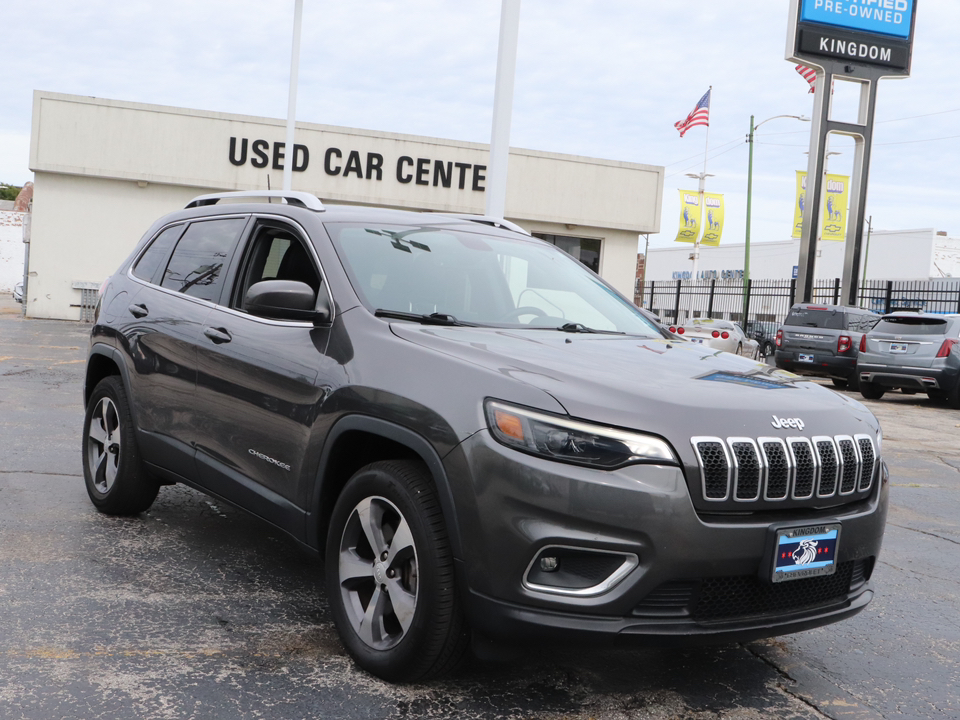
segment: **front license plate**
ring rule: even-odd
[[[775,583],[832,574],[836,571],[836,561],[841,524],[825,524],[778,530],[776,536],[775,559],[771,581]]]
[[[890,348],[891,353],[906,353],[908,349],[908,345],[905,343],[891,343]]]
[[[814,356],[811,354],[798,354],[798,362],[813,363],[814,361]]]

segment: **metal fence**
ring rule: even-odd
[[[660,316],[663,322],[673,324],[700,317],[733,320],[748,329],[782,324],[796,296],[796,280],[750,280],[745,283],[739,279],[703,280],[651,281],[637,288],[636,297],[641,299],[641,305]],[[869,280],[859,290],[859,306],[880,313],[902,310],[918,310],[937,313],[960,313],[960,279],[923,281],[897,281]],[[813,292],[813,302],[827,304],[841,304],[843,296],[840,278],[816,281]]]

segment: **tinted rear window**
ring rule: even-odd
[[[844,313],[839,311],[825,310],[818,310],[802,308],[798,308],[790,311],[785,324],[794,326],[824,328],[841,330],[846,329],[844,317]]]
[[[948,325],[946,319],[913,317],[883,318],[874,329],[878,332],[902,335],[945,335]]]
[[[165,260],[173,244],[179,237],[184,227],[183,225],[175,225],[163,231],[150,245],[137,262],[133,269],[133,273],[136,277],[149,282],[153,281],[161,262]]]
[[[218,301],[223,281],[223,270],[230,253],[246,223],[246,218],[230,218],[191,223],[176,247],[164,273],[161,283],[163,287],[214,302]]]

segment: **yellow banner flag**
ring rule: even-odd
[[[722,194],[704,193],[704,208],[706,215],[704,219],[706,223],[701,241],[701,244],[707,246],[719,246],[723,230],[724,216],[724,197]]]
[[[675,242],[682,242],[695,243],[700,233],[702,213],[699,193],[680,190],[681,210],[678,235]]]
[[[846,217],[848,208],[850,177],[841,175],[827,174],[824,189],[825,201],[823,207],[823,214],[820,228],[822,240],[841,242],[846,240]],[[803,210],[806,200],[806,172],[798,171],[793,233],[792,238],[801,238]]]

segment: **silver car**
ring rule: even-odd
[[[682,325],[669,327],[670,332],[674,333],[693,343],[705,345],[712,348],[755,359],[759,359],[760,345],[756,340],[749,338],[737,324],[731,321],[707,318],[697,318]]]
[[[954,407],[960,407],[960,315],[941,315],[926,313],[898,312],[883,316],[879,323],[861,341],[856,368],[860,383],[860,392],[867,399],[879,399],[889,390],[898,389],[907,394],[925,392],[931,399],[949,402]]]

